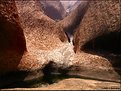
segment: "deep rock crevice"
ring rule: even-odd
[[[108,53],[116,55],[121,55],[121,32],[110,32],[112,33],[105,34],[101,36],[97,37],[94,39],[84,44],[86,45],[82,46],[81,50],[82,50],[89,53],[89,52],[93,51],[92,52],[96,54],[97,53],[103,54]]]

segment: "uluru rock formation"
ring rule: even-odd
[[[49,51],[53,51],[55,49],[62,46],[60,45],[63,45],[63,41],[65,44],[68,40],[65,33],[64,32],[62,27],[57,25],[54,21],[42,13],[44,12],[40,11],[42,10],[40,6],[38,6],[38,2],[40,1],[16,1],[17,9],[19,13],[19,16],[21,20],[21,24],[23,28],[26,40],[27,53],[28,51],[27,55],[32,55],[36,57],[39,63],[50,60],[47,57]],[[27,60],[26,58],[25,60]],[[31,54],[28,54],[29,53]],[[28,61],[29,63],[29,60]]]
[[[37,63],[36,56],[35,58],[33,55],[28,57],[27,59],[26,54],[28,54],[26,46],[26,39],[25,37],[23,28],[20,23],[20,19],[18,15],[18,11],[16,7],[15,1],[11,0],[7,0],[9,1],[0,1],[0,30],[1,28],[0,37],[1,43],[0,48],[1,52],[0,50],[0,87],[5,86],[3,85],[8,85],[13,82],[17,81],[28,80],[35,79],[36,77],[40,77],[44,74],[41,74],[41,72],[36,73],[36,71],[32,72],[30,77],[29,73],[28,75],[28,72],[33,70],[34,69],[37,69],[38,65],[37,67],[37,64],[41,67],[42,66]],[[35,66],[32,68],[33,65],[36,65],[36,68],[35,67]],[[14,72],[18,72],[16,73],[14,75]],[[22,72],[22,71],[26,71],[27,72]],[[32,75],[35,74],[34,77]],[[28,61],[29,58],[29,63]]]
[[[120,10],[120,3],[117,1],[93,1],[89,2],[88,10],[86,12],[81,22],[79,27],[75,33],[74,36],[74,51],[76,52],[75,61],[76,62],[77,60],[77,66],[73,67],[72,68],[73,72],[70,72],[70,74],[78,74],[85,77],[95,78],[119,81],[120,83],[121,77],[121,60],[121,54],[120,56],[121,50],[121,44],[120,46],[121,40],[121,29],[120,24],[121,26],[120,17],[121,17]],[[77,70],[77,72],[74,71]],[[80,67],[79,65],[80,63]]]
[[[36,85],[41,87],[43,85],[47,86],[44,88],[37,88],[40,89],[51,89],[49,88],[58,89],[67,89],[71,87],[78,89],[86,89],[86,87],[90,89],[104,89],[107,83],[115,88],[120,89],[121,73],[121,59],[120,40],[121,36],[120,25],[120,5],[118,1],[82,1],[79,6],[66,17],[62,20],[58,22],[51,18],[56,14],[51,12],[52,17],[48,17],[45,11],[48,9],[47,7],[52,6],[50,10],[54,10],[62,13],[58,13],[60,16],[66,14],[62,11],[62,7],[59,2],[57,6],[53,7],[54,5],[53,1],[48,1],[51,2],[44,5],[47,5],[46,10],[44,10],[43,6],[41,1],[35,0],[26,1],[18,0],[10,0],[6,1],[0,0],[0,30],[1,28],[0,37],[1,42],[0,49],[0,88],[19,87],[32,87],[32,85]],[[69,42],[67,33],[70,33],[72,37],[74,33],[73,43]],[[56,78],[57,75],[57,81],[55,80]],[[59,81],[63,79],[63,81]],[[87,83],[91,82],[91,84]],[[72,79],[65,79],[70,78]]]
[[[97,1],[93,2],[94,1],[90,2],[89,7],[81,23],[79,28],[76,32],[74,37],[75,51],[80,51],[80,50],[85,43],[90,41],[91,40],[92,40],[97,37],[105,34],[113,32],[117,32],[121,31],[121,29],[120,24],[121,26],[120,17],[121,17],[120,10],[120,5],[118,1]]]
[[[44,67],[44,64],[48,64],[49,61],[53,60],[57,60],[59,59],[54,56],[56,54],[56,50],[53,49],[57,49],[59,48],[57,47],[61,47],[65,44],[62,44],[68,42],[68,40],[65,33],[64,34],[63,28],[57,25],[56,24],[54,21],[42,13],[41,7],[39,6],[37,1],[1,1],[1,22],[1,29],[3,29],[1,33],[1,41],[3,42],[1,46],[1,50],[3,50],[1,53],[1,66],[0,71],[2,75],[2,72],[7,73],[15,71],[27,71],[29,76],[29,72],[33,72],[30,74],[35,76],[34,77],[28,76],[22,78],[21,80],[32,79],[36,78],[37,77],[42,77],[41,70],[40,71],[40,72],[37,70],[41,69]],[[63,56],[61,53],[60,58]],[[10,32],[10,30],[12,31],[14,32]],[[57,51],[58,52],[60,50],[57,50]],[[36,74],[41,73],[38,75]],[[63,59],[62,57],[61,61]],[[2,40],[4,39],[5,41]],[[38,73],[35,72],[37,71]],[[8,79],[11,80],[13,79]],[[10,20],[10,24],[9,22]],[[4,27],[3,25],[4,23]],[[10,25],[10,29],[9,27]]]

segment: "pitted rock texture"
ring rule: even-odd
[[[102,36],[100,35],[104,35],[110,38],[105,39],[107,38],[103,36],[102,38],[103,40],[107,40],[109,39],[109,41],[105,42],[101,42],[101,40],[98,40],[97,44],[100,46],[104,45],[103,44],[107,43],[108,47],[106,47],[107,49],[111,47],[109,46],[113,46],[113,45],[114,44],[110,45],[108,44],[112,41],[112,43],[115,41],[119,42],[114,45],[117,45],[118,43],[119,50],[118,48],[114,46],[114,50],[116,48],[117,48],[116,50],[120,51],[120,41],[121,43],[120,37],[121,29],[120,24],[121,26],[120,17],[121,17],[120,10],[120,3],[117,1],[90,1],[89,4],[88,9],[84,15],[79,27],[75,33],[74,36],[74,50],[76,54],[74,61],[75,63],[77,60],[77,66],[75,65],[68,70],[72,70],[68,73],[71,74],[79,74],[80,76],[84,74],[85,77],[90,77],[108,80],[112,80],[120,82],[121,80],[121,60],[121,55],[115,54],[110,52],[110,50],[108,51],[105,52],[105,51],[106,50],[97,52],[96,47],[94,51],[95,44],[96,46],[95,38]],[[90,47],[89,42],[92,41],[92,49],[88,50],[86,48]],[[115,37],[116,35],[116,40],[112,40],[110,39],[113,37]],[[113,35],[107,35],[111,33]],[[84,47],[86,45],[89,47]],[[117,33],[115,36],[115,32]],[[100,49],[98,50],[101,50],[101,48],[99,47]],[[113,51],[113,47],[112,47],[111,51],[112,49]],[[75,71],[76,69],[77,71],[77,72]],[[88,51],[85,51],[86,50]],[[111,75],[112,74],[114,75]]]
[[[115,49],[119,51],[120,51],[120,44],[121,40],[120,39],[121,33],[121,29],[120,24],[121,26],[120,17],[121,17],[120,10],[120,5],[119,1],[90,1],[88,7],[88,8],[81,22],[80,21],[80,25],[77,29],[74,35],[74,41],[73,39],[74,45],[74,51],[76,52],[75,61],[77,65],[78,66],[72,67],[73,71],[69,73],[83,75],[83,73],[85,77],[91,77],[95,78],[119,81],[120,83],[121,79],[121,64],[120,66],[121,60],[121,55],[115,54],[110,52],[110,50],[105,52],[105,49],[104,51],[100,51],[98,52],[98,49],[95,48],[95,51],[94,48],[96,44],[95,39],[96,38],[102,36],[102,40],[110,40],[106,42],[101,42],[101,40],[98,40],[97,44],[98,44],[100,49],[99,50],[101,50],[100,46],[102,46],[102,49],[105,43],[107,43],[108,47],[105,48],[111,48],[109,47],[114,45],[110,45],[109,45],[111,41],[112,43],[115,41],[119,42],[115,44],[115,45],[119,45],[119,49],[116,47],[111,47],[112,48],[111,50]],[[92,46],[89,50],[85,49],[91,46],[90,44],[89,46],[90,41],[92,41]],[[112,37],[115,37],[116,35],[116,40],[111,40]],[[107,35],[111,33],[113,35]],[[76,69],[77,71],[78,72],[74,72]],[[117,34],[114,33],[116,32]],[[103,37],[106,36],[108,37]],[[84,46],[86,45],[87,47]],[[70,69],[71,71],[71,67]],[[107,38],[109,39],[106,39]],[[112,74],[114,75],[111,75]]]
[[[75,52],[79,52],[83,45],[89,41],[99,36],[103,35],[107,33],[119,31],[121,31],[121,27],[120,26],[121,24],[120,19],[121,15],[120,10],[120,5],[119,1],[91,1],[89,4],[89,6],[87,11],[83,18],[79,28],[76,32],[74,36],[74,41],[75,49],[74,47]]]
[[[72,46],[68,43],[68,40],[65,33],[64,32],[62,27],[58,25],[51,19],[45,15],[44,15],[40,6],[38,6],[38,1],[5,1],[1,1],[1,17],[0,19],[4,19],[0,21],[3,26],[3,23],[3,22],[8,23],[8,25],[4,25],[6,27],[0,26],[4,28],[3,29],[1,33],[2,37],[1,36],[1,41],[3,42],[3,45],[1,45],[1,50],[3,50],[3,52],[0,52],[1,56],[0,60],[1,62],[0,71],[1,73],[0,74],[3,75],[3,73],[7,73],[15,71],[23,71],[27,72],[27,74],[22,76],[21,80],[30,79],[34,79],[34,77],[33,76],[29,76],[29,71],[30,73],[30,74],[37,70],[40,70],[40,73],[42,72],[41,71],[44,67],[46,65],[51,61],[54,61],[57,65],[58,66],[62,65],[61,66],[65,67],[64,64],[68,65],[69,60],[71,55],[67,55],[69,51],[69,54],[74,53],[73,50]],[[5,78],[4,80],[5,84],[8,84],[6,80]],[[3,39],[6,38],[6,39],[4,42],[2,39]],[[40,77],[44,75],[42,74],[41,73],[40,75]],[[14,13],[15,11],[16,16],[15,18]],[[14,31],[9,33],[10,29],[12,31]],[[9,79],[10,80],[14,80],[12,79],[8,77]],[[0,88],[2,85],[1,84],[0,82]],[[11,23],[9,24],[9,21],[13,23]],[[17,79],[13,79],[16,81],[17,81]],[[33,74],[36,75],[36,72]],[[2,81],[3,79],[1,79],[1,83]],[[19,80],[19,75],[18,78]],[[5,35],[4,33],[5,31]],[[8,41],[8,45],[7,43]]]
[[[54,69],[62,69],[66,74],[73,75],[77,75],[81,77],[86,77],[90,79],[93,79],[109,81],[120,82],[121,78],[121,73],[120,65],[118,69],[116,64],[121,64],[119,60],[121,59],[120,55],[109,54],[108,58],[106,54],[96,54],[90,53],[80,52],[83,45],[85,45],[88,41],[106,33],[115,32],[120,31],[120,7],[119,2],[115,1],[101,1],[89,2],[89,6],[87,3],[83,5],[84,14],[81,14],[82,20],[78,21],[79,16],[75,15],[72,19],[73,22],[71,24],[67,24],[67,29],[69,29],[70,25],[77,29],[76,33],[74,35],[74,45],[68,41],[68,39],[64,31],[64,27],[62,23],[58,23],[51,19],[45,15],[42,8],[39,4],[40,2],[36,0],[24,1],[18,0],[14,1],[0,1],[0,26],[2,30],[0,33],[0,40],[3,42],[0,46],[0,60],[0,75],[4,73],[8,73],[14,71],[23,71],[27,72],[20,80],[24,81],[25,80],[34,79],[43,76],[42,70],[52,61],[55,65]],[[81,5],[74,11],[78,14],[80,11]],[[80,23],[79,27],[75,26],[75,22],[77,25]],[[85,8],[88,7],[87,11]],[[67,16],[64,21],[68,18]],[[72,18],[73,11],[71,16]],[[49,66],[52,67],[53,65]],[[94,12],[97,11],[97,13]],[[75,53],[74,51],[75,48]],[[7,83],[6,79],[5,80]]]
[[[0,42],[1,40],[0,47],[0,75],[11,71],[16,71],[17,69],[18,64],[19,64],[23,54],[26,49],[25,37],[24,36],[22,27],[20,25],[18,14],[15,3],[13,0],[6,1],[2,0],[0,0],[0,30],[1,28],[0,35]]]
[[[25,67],[26,66],[25,62],[26,62],[28,65],[29,66],[25,68],[29,68],[32,69],[43,68],[39,65],[41,64],[42,65],[49,62],[51,60],[57,60],[62,61],[63,59],[63,55],[58,55],[58,58],[54,58],[56,53],[58,53],[59,50],[56,52],[55,52],[57,48],[61,48],[61,46],[68,42],[68,40],[65,33],[64,32],[62,27],[56,24],[53,20],[48,17],[43,13],[40,5],[38,5],[39,3],[39,1],[16,1],[17,9],[19,13],[19,16],[21,20],[21,25],[22,25],[26,40],[27,54],[28,57],[27,59],[26,59],[23,58],[21,62],[22,62],[19,66],[19,67],[24,69]],[[37,65],[34,65],[34,61],[33,62],[30,62],[29,55],[31,59],[32,54],[35,61],[36,60],[37,64],[36,62]],[[28,59],[28,63],[25,61],[24,63],[24,60],[26,60]],[[32,65],[34,66],[31,66],[29,64],[30,64]],[[59,59],[60,56],[61,59]]]

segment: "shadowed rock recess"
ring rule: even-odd
[[[80,59],[82,61],[78,61],[82,66],[76,68],[81,70],[83,70],[78,72],[79,75],[82,75],[90,77],[108,80],[119,81],[120,83],[121,79],[121,25],[121,20],[120,22],[121,16],[120,9],[120,5],[119,1],[91,1],[89,4],[89,5],[88,9],[83,18],[77,31],[75,32],[74,37],[74,49],[77,55],[79,55],[75,58],[78,60]]]
[[[0,42],[1,40],[0,49],[0,88],[12,88],[11,90],[46,90],[79,90],[109,89],[121,89],[121,30],[121,26],[120,28],[121,22],[120,3],[117,1],[111,0],[113,1],[82,1],[79,6],[72,11],[68,16],[58,22],[57,22],[51,18],[56,17],[54,12],[50,12],[52,16],[48,15],[49,8],[52,4],[51,11],[57,9],[58,14],[62,17],[65,13],[59,8],[55,6],[55,8],[51,1],[45,3],[50,5],[43,9],[43,4],[38,0],[0,0]],[[27,88],[29,87],[38,87],[36,88]],[[57,6],[61,5],[60,2]]]

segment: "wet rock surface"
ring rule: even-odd
[[[108,82],[93,80],[83,79],[73,78],[69,78],[71,79],[67,79],[57,82],[59,83],[55,83],[46,87],[44,87],[38,88],[40,87],[36,88],[30,88],[32,89],[28,88],[22,88],[8,89],[11,90],[107,90],[105,89],[120,90],[121,88],[120,83]],[[7,90],[6,88],[5,90]]]
[[[116,64],[118,63],[114,63],[112,64],[110,61],[110,60],[100,56],[96,55],[94,55],[86,53],[78,53],[80,54],[76,54],[73,62],[73,65],[68,68],[67,70],[67,74],[72,75],[76,75],[81,77],[85,77],[87,78],[101,80],[108,81],[121,82],[121,77],[120,73],[121,71],[120,67],[115,67],[112,65]],[[114,59],[113,61],[119,61],[115,59]]]
[[[110,88],[114,89],[112,88],[117,89],[121,89],[120,84],[120,83],[107,82],[92,80],[87,80],[83,79],[69,78],[71,79],[66,79],[54,84],[49,86],[45,88],[41,88],[44,90],[44,89],[47,90],[45,89],[55,90],[53,89],[60,90],[58,89],[65,90],[82,90],[80,89],[85,90],[102,89],[107,89],[105,88],[110,89]]]

